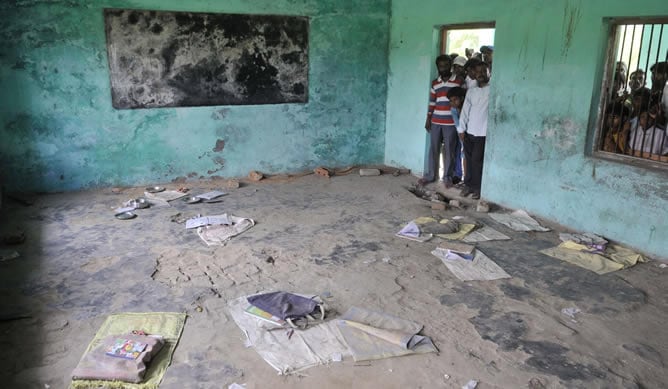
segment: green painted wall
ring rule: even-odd
[[[483,197],[500,204],[523,209],[579,230],[595,232],[661,257],[668,257],[668,176],[665,171],[649,170],[597,159],[587,155],[588,133],[595,119],[595,110],[606,41],[605,17],[668,15],[668,2],[661,0],[628,1],[624,0],[554,1],[517,0],[472,0],[461,6],[449,8],[446,1],[424,0],[417,7],[413,1],[394,0],[392,4],[385,157],[386,164],[406,166],[419,173],[423,170],[426,140],[424,125],[430,79],[435,73],[432,63],[436,46],[435,31],[440,25],[490,21],[496,21],[495,49],[490,108],[490,122],[482,190]]]
[[[4,184],[10,190],[36,190],[49,191],[170,181],[178,177],[245,176],[252,168],[269,173],[298,171],[321,165],[333,166],[383,162],[389,15],[390,0],[369,0],[362,2],[342,0],[260,0],[256,1],[158,0],[133,1],[113,0],[13,0],[0,3],[0,162]],[[311,17],[309,104],[121,110],[112,109],[102,9],[107,7],[204,12],[301,15]],[[222,152],[213,151],[218,140],[224,140],[225,146]]]

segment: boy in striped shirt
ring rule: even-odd
[[[443,179],[446,188],[452,187],[458,136],[454,121],[451,112],[450,102],[447,95],[450,88],[462,86],[463,80],[451,71],[452,61],[448,55],[440,55],[436,60],[439,77],[432,81],[430,93],[429,106],[425,128],[430,135],[430,141],[427,172],[417,183],[421,185],[425,185],[436,180],[439,171],[441,143],[444,143],[445,158],[444,175]]]

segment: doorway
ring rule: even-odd
[[[439,54],[464,56],[467,59],[481,55],[480,51],[483,46],[493,46],[495,34],[495,22],[485,22],[483,23],[461,24],[443,26],[440,31],[440,37]],[[463,147],[460,143],[458,146],[457,163],[453,180],[462,183],[466,175]],[[445,162],[444,147],[441,148],[438,177],[444,177],[444,170]]]

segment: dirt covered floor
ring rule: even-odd
[[[88,344],[108,314],[122,312],[167,311],[188,312],[184,333],[160,388],[225,388],[235,382],[250,388],[460,388],[473,378],[480,388],[661,388],[668,382],[666,364],[668,356],[668,295],[666,289],[668,270],[655,261],[601,276],[537,252],[558,244],[560,227],[541,221],[556,231],[540,233],[514,232],[473,209],[431,210],[431,204],[405,189],[416,180],[410,176],[360,177],[356,174],[328,179],[312,175],[302,178],[254,183],[230,190],[220,203],[189,205],[177,200],[172,207],[140,209],[136,219],[124,221],[114,219],[112,211],[126,200],[143,195],[143,188],[111,189],[40,196],[29,206],[6,200],[2,210],[2,232],[25,231],[25,243],[5,248],[16,249],[22,256],[0,263],[0,283],[2,302],[0,380],[6,388],[64,388]],[[308,369],[299,374],[280,377],[253,349],[244,347],[245,337],[228,314],[227,303],[237,297],[271,289],[324,295],[329,306],[341,313],[353,305],[420,322],[441,352],[359,363],[350,359]],[[445,217],[470,216],[495,228],[513,240],[478,243],[479,248],[513,277],[505,280],[461,282],[431,252],[439,243],[438,238],[422,244],[393,236],[409,220],[434,213]],[[207,247],[194,230],[186,230],[178,220],[198,214],[210,215],[226,213],[255,219],[257,225],[222,247]],[[214,180],[167,186],[172,190],[185,185],[195,194],[221,187]],[[572,318],[561,312],[565,307],[581,310]]]

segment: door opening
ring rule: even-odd
[[[492,47],[493,51],[495,32],[495,22],[484,22],[486,23],[463,24],[442,26],[440,36],[440,47],[439,54],[443,54],[451,56],[452,60],[459,56],[466,58],[467,61],[472,58],[477,57],[482,60],[483,55],[480,51],[486,51],[485,46]],[[456,162],[453,183],[461,187],[466,176],[466,165],[464,156],[463,147],[460,142],[457,147],[458,152],[456,156]],[[445,177],[445,148],[441,147],[439,168],[438,177]],[[490,71],[491,67],[492,57],[489,53],[485,61],[490,60]]]

